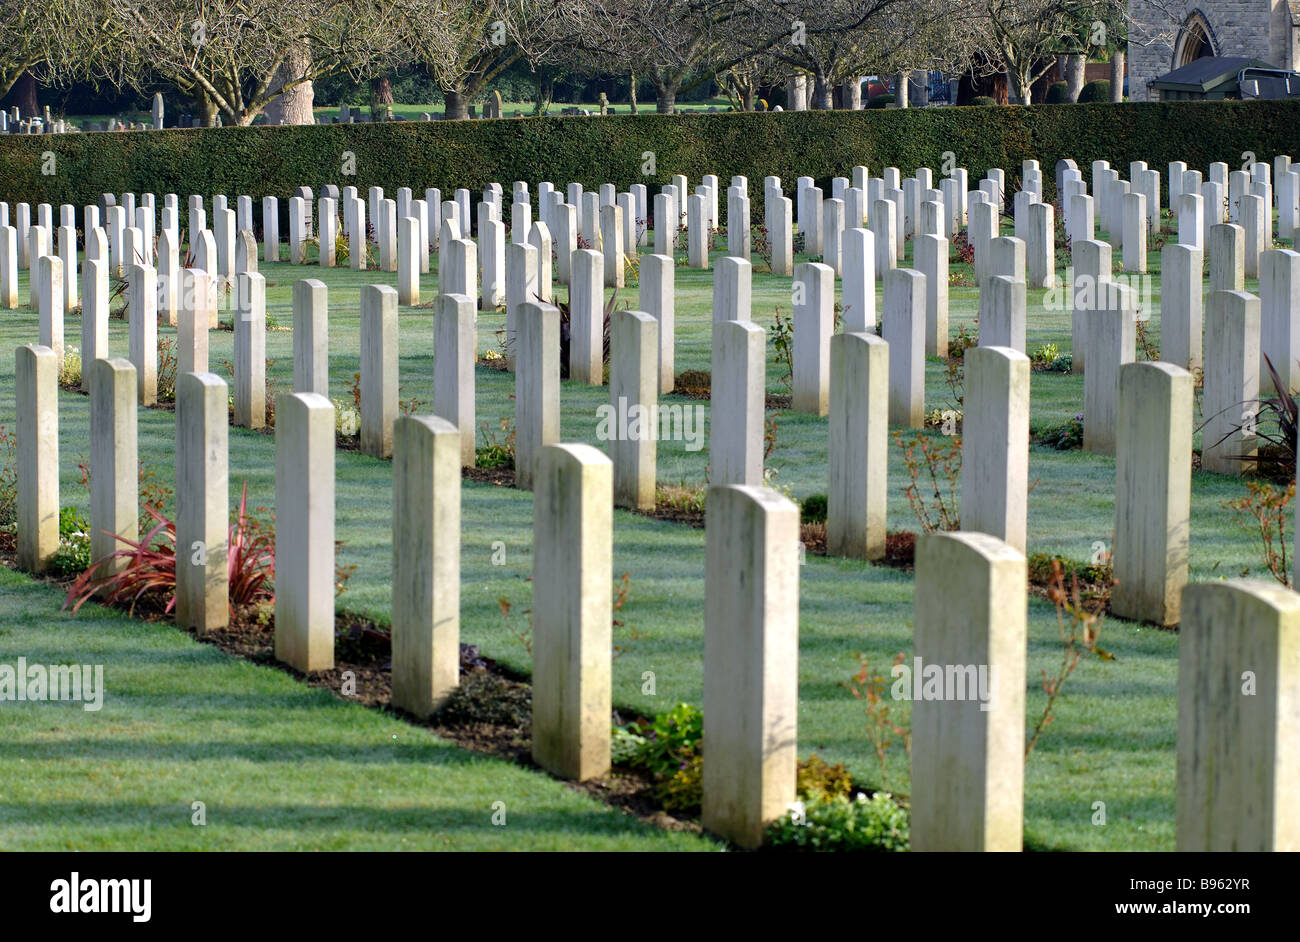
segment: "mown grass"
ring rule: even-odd
[[[1086,662],[1070,681],[1053,723],[1026,765],[1026,842],[1035,848],[1169,850],[1173,848],[1176,634],[1110,620],[1101,640],[1117,659]],[[885,671],[895,653],[911,651],[912,577],[896,570],[810,555],[801,569],[799,751],[846,763],[863,784],[908,790],[908,768],[902,749],[893,750],[884,779],[868,742],[863,708],[843,686],[857,669],[859,651]],[[702,697],[704,531],[616,511],[614,575],[630,572],[631,596],[621,615],[645,636],[614,663],[615,704],[650,713]],[[530,670],[530,656],[501,620],[498,598],[525,609],[531,595],[531,496],[525,492],[465,482],[462,536],[462,638],[516,669]],[[1033,447],[1030,454],[1029,549],[1086,561],[1098,542],[1109,545],[1114,522],[1114,462],[1104,457]],[[152,737],[186,743],[167,757],[171,771],[150,785],[130,739],[93,722],[80,732],[105,780],[134,780],[133,795],[153,809],[179,779],[205,772],[204,744],[215,736],[236,754],[258,725],[192,723],[215,706],[155,664],[142,663],[138,683],[170,689],[173,710],[155,717]],[[29,709],[9,721],[12,757],[25,762],[21,826],[12,815],[4,827],[30,844],[64,832],[70,841],[153,841],[153,813],[73,826],[71,808],[95,805],[95,790],[42,750],[41,739],[54,734],[48,714]],[[391,469],[389,463],[342,451],[336,456],[338,527],[343,562],[357,568],[340,606],[386,620],[391,607]],[[358,368],[360,286],[395,282],[388,273],[266,265],[268,315],[289,325],[291,285],[299,277],[322,278],[330,287],[331,395],[350,398],[346,385]],[[1193,478],[1191,578],[1267,574],[1250,535],[1223,503],[1245,491],[1237,479],[1198,473]],[[826,421],[785,411],[776,417],[775,483],[797,498],[826,491]],[[353,797],[315,827],[320,840],[357,832],[347,814],[372,823],[390,798],[357,791],[347,762],[323,762],[274,804],[287,815],[300,795],[348,793]],[[709,368],[712,273],[677,267],[677,370]],[[232,428],[229,447],[232,502],[247,480],[251,503],[274,504],[273,437]],[[401,398],[432,399],[432,311],[402,308],[400,323]],[[121,627],[104,615],[74,622],[52,615],[55,599],[46,592],[50,609],[40,636],[51,655],[66,658],[100,633],[159,645],[170,629]],[[1033,725],[1046,702],[1037,679],[1061,660],[1057,624],[1050,605],[1031,600],[1027,724]],[[88,451],[86,398],[66,392],[60,398],[63,504],[88,505],[73,466]],[[1082,410],[1082,376],[1035,372],[1032,383],[1032,424],[1062,422]],[[319,701],[320,726],[305,721],[277,741],[319,743],[333,750],[356,744],[341,726],[375,727],[388,721],[354,710],[343,725],[328,720],[345,708]],[[608,390],[564,383],[561,438],[596,443],[597,406],[607,401]],[[707,480],[708,450],[690,451],[683,442],[659,442],[659,482],[697,486]],[[171,479],[173,415],[148,410],[140,415],[140,457]],[[513,376],[479,368],[476,375],[478,420],[492,425],[513,414]],[[1050,342],[1070,352],[1070,311],[1044,308],[1041,293],[1030,293],[1028,349]],[[245,812],[267,800],[259,787],[298,779],[293,767],[255,765],[227,794]],[[790,280],[755,272],[752,319],[770,331],[775,307],[790,311]],[[889,528],[916,529],[916,521],[901,491],[907,473],[896,448],[890,456]],[[465,802],[426,767],[441,753],[430,745],[407,762],[433,801]],[[287,389],[292,373],[291,333],[277,330],[266,336],[273,380]],[[0,340],[6,348],[36,339],[35,312],[15,311],[0,319]],[[975,288],[951,288],[951,329],[974,326]],[[927,362],[928,405],[949,404],[940,360]],[[493,347],[502,316],[486,311],[479,318],[479,350]],[[250,823],[229,846],[263,846],[279,838]],[[206,652],[201,660],[213,676],[255,670]],[[215,332],[210,339],[212,369],[231,356],[231,334]],[[475,795],[525,773],[493,765]],[[768,391],[782,393],[781,372],[769,344]],[[0,419],[13,416],[12,383],[0,383]],[[126,325],[112,322],[112,353],[126,355]],[[0,649],[21,652],[35,635],[0,639]],[[1107,826],[1092,825],[1095,801],[1107,803]],[[73,315],[66,324],[68,342],[77,343],[79,322]],[[496,541],[506,544],[504,566],[491,563]],[[424,300],[432,299],[437,277],[423,277]],[[643,694],[646,671],[654,673],[654,695]],[[1150,332],[1158,342],[1158,292]],[[0,375],[11,375],[13,360],[0,357]],[[130,660],[132,640],[123,640],[118,656]],[[619,294],[636,307],[635,287]]]

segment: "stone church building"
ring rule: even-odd
[[[1202,56],[1243,57],[1262,61],[1281,69],[1300,71],[1300,0],[1143,0],[1130,0],[1128,7],[1131,19],[1128,52],[1129,98],[1133,101],[1155,100],[1159,96],[1148,88],[1149,82]]]

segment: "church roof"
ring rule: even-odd
[[[1156,78],[1150,86],[1157,89],[1200,92],[1204,93],[1226,84],[1236,84],[1237,76],[1244,68],[1274,69],[1278,68],[1261,60],[1244,57],[1207,56],[1199,58],[1188,64]],[[1292,0],[1293,3],[1300,3],[1300,0]]]

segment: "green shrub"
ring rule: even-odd
[[[828,510],[828,499],[826,494],[814,494],[804,499],[800,505],[802,523],[820,523],[826,521]]]
[[[50,559],[48,566],[49,572],[56,577],[63,578],[79,575],[90,567],[91,557],[90,524],[83,514],[74,507],[62,507],[59,516],[59,548]]]
[[[806,802],[801,819],[797,812],[789,812],[770,826],[766,835],[769,846],[777,849],[797,851],[905,851],[909,849],[909,815],[887,793],[877,792],[869,799],[861,793],[852,799],[839,795],[826,799],[815,798]]]
[[[615,765],[634,765],[647,743],[647,739],[630,726],[614,726],[611,735],[611,762]]]
[[[819,755],[814,754],[797,762],[797,795],[802,800],[824,799],[838,796],[848,798],[852,792],[852,778],[846,767],[841,762],[829,766]]]
[[[1294,153],[1300,150],[1300,100],[1262,101],[1140,102],[1118,110],[1101,104],[1066,108],[909,108],[696,114],[692,115],[622,114],[601,118],[548,116],[496,121],[448,121],[176,129],[163,134],[139,133],[0,136],[0,201],[84,205],[96,202],[103,193],[252,194],[257,215],[261,196],[277,196],[286,222],[289,198],[297,186],[354,185],[363,193],[371,186],[481,190],[490,181],[575,181],[591,187],[608,181],[622,190],[641,182],[656,190],[674,174],[795,178],[806,173],[825,186],[848,166],[938,167],[955,142],[972,179],[980,179],[992,167],[1015,167],[1031,157],[1047,168],[1068,156],[1084,167],[1100,157],[1119,167],[1143,159],[1152,167],[1183,159],[1189,166],[1205,166],[1231,153]],[[340,153],[353,153],[357,174],[341,176]],[[41,173],[45,150],[57,156],[57,174]],[[641,174],[645,151],[655,152],[656,174]]]
[[[1045,427],[1032,437],[1037,443],[1058,450],[1071,450],[1081,448],[1083,440],[1083,420],[1082,413],[1062,423]]]
[[[1054,83],[1050,86],[1044,99],[1045,103],[1053,104],[1068,103],[1068,86],[1064,81]]]
[[[614,763],[645,769],[651,773],[655,781],[655,796],[667,811],[689,812],[698,809],[702,796],[702,765],[700,749],[702,734],[702,710],[690,704],[679,701],[672,710],[656,715],[649,723],[633,723],[623,727],[614,727],[611,742],[611,758]]]
[[[16,454],[17,440],[16,430],[12,430],[4,424],[0,424],[0,530],[8,531],[13,529],[16,523],[17,477],[17,458]]]
[[[646,737],[648,741],[641,754],[641,764],[657,775],[672,775],[698,751],[702,735],[702,710],[688,703],[680,702],[669,711],[656,715],[649,727]]]
[[[1046,585],[1051,581],[1053,561],[1059,564],[1068,589],[1073,579],[1085,584],[1108,583],[1112,574],[1107,563],[1083,563],[1054,554],[1036,553],[1030,555],[1027,561],[1027,569],[1031,585]]]
[[[976,96],[971,99],[970,105],[975,106],[980,106],[984,107],[997,105],[997,101],[993,98],[989,96]]]
[[[697,753],[682,761],[679,768],[660,778],[656,788],[656,796],[668,812],[691,812],[699,809],[702,801],[702,757]]]
[[[1047,343],[1041,345],[1032,352],[1031,359],[1036,365],[1048,366],[1054,362],[1059,355],[1059,349],[1055,343]]]
[[[1102,79],[1088,82],[1083,87],[1078,99],[1078,103],[1088,103],[1111,102],[1111,85],[1109,80]]]
[[[870,98],[867,104],[867,108],[877,108],[884,109],[887,105],[895,103],[897,99],[895,95],[886,93]]]

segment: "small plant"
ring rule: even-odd
[[[611,630],[622,629],[627,633],[629,642],[633,643],[643,638],[642,632],[618,616],[630,597],[630,573],[624,572],[619,580],[614,584],[613,597],[611,603],[612,619]],[[629,650],[627,646],[621,643],[612,645],[612,659],[616,659]]]
[[[656,795],[667,812],[690,812],[699,808],[702,801],[702,756],[697,752],[682,761],[679,768],[661,778],[656,788]]]
[[[1049,678],[1046,669],[1041,672],[1041,684],[1047,699],[1044,709],[1025,747],[1026,761],[1045,730],[1055,718],[1054,708],[1066,683],[1085,654],[1092,654],[1103,660],[1114,660],[1114,655],[1097,645],[1104,613],[1104,603],[1094,602],[1090,605],[1081,600],[1077,576],[1072,575],[1070,591],[1066,592],[1064,570],[1059,560],[1053,560],[1051,581],[1048,588],[1048,597],[1055,607],[1062,646],[1062,659],[1055,675]]]
[[[49,561],[49,572],[60,579],[77,575],[88,569],[91,563],[90,524],[84,515],[75,507],[64,507],[60,509],[59,522],[59,547]]]
[[[138,498],[141,505],[164,513],[171,502],[174,493],[172,488],[163,482],[155,469],[147,467],[140,461],[138,472]],[[86,475],[87,482],[89,479],[89,472],[87,468]]]
[[[959,502],[956,493],[961,471],[961,438],[956,436],[946,437],[943,444],[933,444],[927,436],[920,434],[910,440],[904,440],[901,430],[893,433],[895,441],[903,450],[910,483],[903,490],[925,533],[959,529]]]
[[[960,361],[964,358],[964,354],[968,349],[978,346],[978,335],[963,323],[958,328],[955,334],[950,337],[948,347],[948,359]]]
[[[851,796],[853,783],[850,773],[841,762],[830,766],[819,756],[814,754],[805,759],[799,760],[797,766],[797,796],[803,800],[811,800],[816,798],[847,797]]]
[[[58,384],[63,387],[79,389],[82,381],[82,358],[79,348],[68,344],[64,349],[63,358],[59,371]]]
[[[427,405],[426,401],[416,396],[413,396],[399,401],[399,408],[403,416],[409,416],[419,414],[422,409]]]
[[[699,807],[702,793],[702,766],[700,749],[702,737],[702,712],[699,708],[680,701],[671,710],[657,715],[649,723],[631,724],[623,731],[640,740],[636,752],[625,764],[647,770],[655,780],[655,795],[668,811],[689,811]],[[625,746],[632,741],[625,734],[623,738]]]
[[[639,734],[632,725],[627,726],[613,726],[611,733],[611,763],[616,766],[621,765],[627,766],[634,765],[638,757],[648,742],[645,736]]]
[[[954,261],[973,266],[975,255],[975,247],[969,241],[968,231],[960,229],[954,236],[951,242]]]
[[[704,514],[707,487],[703,485],[689,485],[683,481],[677,485],[665,484],[656,484],[656,507],[663,508],[685,513]]]
[[[772,268],[772,247],[767,227],[759,225],[751,228],[751,246],[753,251],[766,265],[770,272]]]
[[[1151,338],[1147,329],[1148,320],[1137,320],[1135,326],[1135,334],[1137,350],[1141,360],[1154,362],[1160,360],[1159,351],[1156,344]]]
[[[336,436],[343,438],[352,438],[359,435],[360,416],[358,410],[348,405],[342,400],[334,399],[332,401],[335,408],[335,428]]]
[[[772,342],[777,363],[785,366],[780,381],[785,388],[788,394],[792,392],[793,349],[793,326],[791,320],[783,318],[779,307],[775,307],[774,312],[774,324],[771,334]]]
[[[801,523],[816,523],[823,522],[827,519],[828,505],[827,495],[821,494],[815,494],[805,498],[800,503]]]
[[[159,336],[157,342],[157,396],[159,402],[175,402],[178,371],[178,360],[175,350],[176,341],[171,337]]]
[[[483,468],[513,469],[515,465],[516,449],[516,433],[514,425],[508,418],[502,417],[499,423],[499,429],[504,435],[499,439],[487,422],[481,424],[484,443],[476,449],[476,466]]]
[[[94,561],[70,587],[63,608],[68,609],[75,615],[85,602],[98,595],[105,604],[118,606],[126,605],[129,613],[133,615],[137,604],[147,596],[158,596],[166,599],[164,613],[169,615],[175,607],[176,569],[175,524],[152,506],[142,504],[142,509],[154,520],[154,526],[138,541],[119,536],[117,540],[128,548],[112,552],[107,558]],[[119,571],[113,571],[109,560],[122,560],[125,566]]]
[[[16,523],[17,477],[16,448],[17,437],[15,431],[6,425],[0,424],[0,530],[11,534]]]
[[[141,600],[151,596],[164,605],[164,614],[170,614],[175,607],[176,576],[176,545],[175,522],[167,517],[161,507],[142,501],[141,508],[155,524],[144,537],[135,541],[117,537],[126,548],[117,550],[104,559],[92,561],[69,589],[63,608],[76,614],[86,601],[97,596],[107,605],[126,605],[131,615]],[[247,506],[247,483],[241,489],[241,499],[228,527],[226,553],[229,606],[233,609],[246,606],[266,606],[274,603],[275,545],[274,519],[263,506],[250,513]],[[356,566],[343,566],[336,562],[335,573],[336,593],[341,595]],[[112,559],[124,560],[124,568],[118,572],[108,571],[104,563]],[[343,543],[335,541],[336,558]],[[265,520],[255,514],[268,514]]]
[[[1034,440],[1040,445],[1057,450],[1071,450],[1081,448],[1083,441],[1083,417],[1081,413],[1062,423],[1045,427],[1034,436]]]
[[[807,800],[802,809],[792,810],[770,825],[766,833],[766,844],[775,849],[789,851],[862,851],[893,852],[908,851],[910,844],[909,813],[886,792],[879,791],[869,798],[863,792],[851,799],[842,795]]]
[[[958,409],[936,409],[928,410],[924,417],[924,428],[934,430],[946,435],[954,435],[960,433],[964,413]]]
[[[504,626],[523,646],[530,656],[532,652],[532,628],[531,609],[526,609],[521,613],[529,618],[527,628],[516,628],[512,619],[513,605],[506,597],[502,596],[498,600],[498,604]]]
[[[882,786],[887,783],[889,750],[897,741],[910,759],[911,733],[908,727],[893,717],[889,700],[885,696],[885,690],[888,683],[883,675],[873,670],[866,654],[858,653],[859,669],[846,685],[853,696],[865,704],[868,734],[875,755],[880,766],[880,779]],[[894,657],[894,665],[904,663],[905,655],[901,652]]]
[[[1041,345],[1034,350],[1031,359],[1034,364],[1045,367],[1050,365],[1056,360],[1059,355],[1059,349],[1055,343],[1047,343]]]
[[[1295,496],[1296,485],[1294,481],[1284,487],[1278,488],[1266,481],[1250,480],[1246,482],[1247,494],[1225,502],[1225,506],[1235,512],[1239,521],[1257,531],[1265,565],[1274,578],[1284,586],[1290,587],[1292,583],[1287,556],[1286,522],[1294,512],[1289,508]]]
[[[361,409],[361,376],[360,372],[354,372],[349,380],[345,382],[353,401],[353,407],[359,414]]]
[[[1256,460],[1260,471],[1281,482],[1293,479],[1297,464],[1297,431],[1300,426],[1300,402],[1290,393],[1287,383],[1280,377],[1268,356],[1263,355],[1274,390],[1273,397],[1261,398],[1253,429],[1255,434],[1266,446],[1260,448]]]
[[[229,601],[232,609],[247,606],[270,606],[274,601],[273,584],[275,569],[275,545],[274,518],[263,520],[249,513],[247,507],[247,486],[246,481],[241,490],[241,500],[229,528],[227,551],[227,572],[229,587]],[[336,569],[336,583],[339,593],[350,574],[350,570],[339,579],[340,574]],[[266,512],[266,508],[258,508],[258,512]]]

